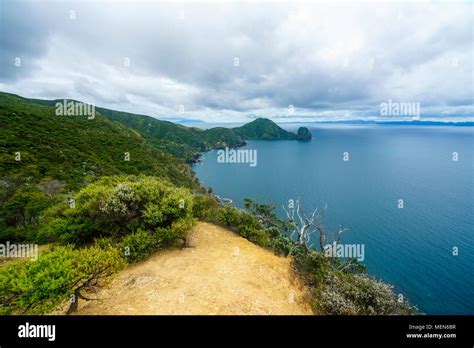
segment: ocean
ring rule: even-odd
[[[350,228],[343,235],[343,243],[363,244],[365,248],[365,262],[369,274],[394,285],[396,293],[401,293],[423,312],[429,314],[474,314],[474,127],[367,125],[322,125],[310,128],[314,139],[310,142],[284,141],[249,141],[245,149],[256,150],[257,160],[255,167],[245,163],[218,163],[217,150],[205,153],[203,163],[194,166],[195,172],[204,185],[212,188],[215,194],[232,199],[238,207],[246,197],[274,205],[279,215],[283,217],[283,206],[291,199],[299,198],[307,211],[327,206],[324,220],[327,228],[336,229],[340,226]]]

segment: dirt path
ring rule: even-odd
[[[240,314],[312,314],[310,307],[305,298],[305,291],[290,269],[290,259],[276,256],[272,253],[259,247],[227,230],[211,224],[199,222],[190,233],[190,248],[175,249],[158,252],[145,261],[129,267],[118,274],[115,280],[98,294],[99,300],[86,302],[82,301],[77,314],[219,314],[223,315]]]

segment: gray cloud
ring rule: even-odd
[[[12,3],[1,0],[1,56],[0,89],[28,97],[81,99],[102,106],[166,117],[184,117],[178,114],[179,106],[183,104],[186,117],[218,121],[239,121],[258,116],[326,119],[377,117],[380,103],[389,100],[420,102],[423,113],[432,118],[472,118],[473,100],[473,24],[472,9],[470,3],[315,3],[227,3],[135,3],[31,1]],[[22,67],[14,67],[14,57],[21,57]],[[288,116],[288,105],[293,105],[295,112]],[[70,18],[72,10],[76,18]]]

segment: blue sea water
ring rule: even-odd
[[[278,213],[283,214],[282,205],[299,196],[306,210],[327,205],[325,224],[334,228],[341,226],[350,228],[343,236],[343,243],[363,243],[365,247],[365,263],[370,274],[394,285],[396,293],[402,293],[425,314],[474,314],[474,127],[410,126],[354,126],[337,125],[312,127],[313,140],[309,142],[285,141],[249,141],[247,148],[257,150],[257,167],[251,167],[247,164],[218,164],[216,151],[206,153],[204,162],[195,166],[194,170],[203,184],[213,189],[216,194],[233,199],[236,205],[241,206],[245,197],[276,205]],[[343,161],[343,152],[348,152],[350,161]],[[458,161],[453,161],[453,152],[458,152]],[[403,199],[404,207],[398,208],[399,199]],[[457,248],[458,256],[453,255],[453,248]]]

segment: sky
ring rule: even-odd
[[[18,1],[0,0],[0,90],[27,97],[47,99],[76,99],[99,106],[177,121],[187,119],[216,123],[248,121],[257,117],[267,117],[279,122],[299,122],[349,120],[403,120],[418,117],[422,120],[473,121],[474,69],[473,50],[474,2],[445,2],[437,1],[415,2],[258,2],[176,2],[170,3],[147,1]],[[380,111],[388,104],[419,105],[419,114]]]

